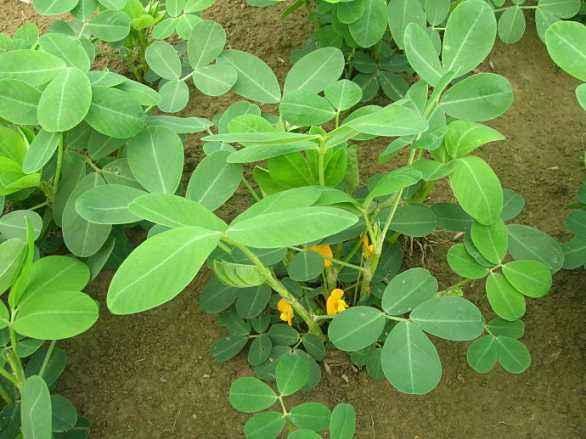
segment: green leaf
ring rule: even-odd
[[[246,264],[241,264],[226,262],[219,260],[213,260],[213,270],[219,280],[228,285],[239,288],[247,288],[262,285],[265,281],[264,277],[254,265]]]
[[[146,50],[145,55],[145,59],[149,67],[158,75],[162,78],[169,80],[178,80],[181,76],[181,61],[177,52],[173,46],[163,41],[154,41]]]
[[[272,145],[296,143],[304,141],[309,141],[316,140],[318,136],[292,132],[269,131],[271,132],[263,131],[265,132],[249,132],[211,135],[203,138],[204,141],[211,142],[237,143],[246,144]]]
[[[34,239],[36,240],[40,235],[43,228],[43,222],[41,217],[36,212],[29,210],[16,210],[0,217],[0,235],[5,239],[17,238],[26,241],[26,230],[27,232],[26,220],[30,221],[34,231]]]
[[[198,202],[174,195],[153,193],[155,194],[147,194],[133,200],[129,206],[130,212],[138,217],[163,226],[171,228],[193,226],[223,232],[228,226],[219,218]]]
[[[12,238],[0,243],[0,294],[4,293],[14,282],[19,273],[24,257],[24,253],[25,243],[20,239]]]
[[[230,403],[235,410],[245,413],[252,413],[264,410],[274,405],[277,400],[277,396],[269,386],[258,379],[253,377],[241,377],[234,381],[231,385],[229,393],[229,399]]]
[[[539,298],[545,296],[549,291],[552,285],[552,275],[549,267],[541,262],[533,260],[517,260],[503,265],[502,269],[504,275],[513,287],[525,295],[532,298]]]
[[[328,100],[316,94],[302,90],[287,93],[280,105],[279,110],[284,119],[293,125],[304,126],[322,125],[335,117],[336,113],[332,107]]]
[[[385,289],[382,299],[382,308],[387,314],[394,315],[399,315],[404,314],[410,311],[418,305],[430,299],[437,293],[438,287],[437,279],[427,270],[422,268],[413,268],[403,272],[392,278]]]
[[[564,261],[564,252],[559,242],[543,232],[533,227],[517,224],[508,225],[509,237],[509,251],[514,260],[535,260],[546,264],[554,273],[558,271],[562,268]]]
[[[252,319],[260,315],[266,308],[271,297],[272,289],[266,285],[262,284],[252,288],[240,289],[236,302],[236,311],[239,316],[245,319]]]
[[[322,403],[310,402],[297,405],[290,410],[290,420],[295,426],[301,429],[308,429],[317,432],[325,431],[328,428],[330,420],[330,411],[328,407]]]
[[[503,192],[501,184],[498,178],[492,169],[483,159],[473,156],[457,159],[458,164],[454,172],[450,175],[449,179],[452,190],[462,208],[478,222],[484,225],[489,225],[493,224],[499,220],[501,215],[503,204]]]
[[[426,206],[418,204],[408,204],[397,209],[389,229],[411,237],[423,237],[432,233],[435,229],[437,225],[437,218],[432,209]]]
[[[444,144],[449,155],[453,158],[458,158],[466,156],[481,146],[488,143],[496,141],[505,140],[504,136],[494,129],[485,125],[473,122],[461,120],[457,120],[449,123],[447,132],[444,139]]]
[[[82,291],[90,280],[90,273],[88,267],[83,263],[73,257],[55,255],[44,257],[34,262],[32,268],[29,283],[24,297],[36,294],[37,292],[62,290],[67,291]]]
[[[508,8],[503,12],[498,21],[498,35],[503,42],[507,44],[513,44],[521,40],[526,30],[526,19],[523,10],[518,6],[514,6],[509,8]]]
[[[482,334],[484,327],[484,323],[482,315],[479,309],[471,302],[461,297],[442,297],[429,300],[418,305],[410,314],[410,320],[418,324],[425,331],[431,334],[448,340],[459,341],[473,340]]]
[[[37,114],[37,107],[41,95],[40,91],[24,82],[19,80],[9,79],[0,80],[0,117],[8,121],[18,125],[38,125]]]
[[[159,109],[167,113],[175,113],[184,109],[189,101],[189,90],[187,85],[184,81],[178,80],[172,80],[164,83],[159,90],[159,94],[161,98],[160,102],[158,104]]]
[[[313,142],[304,142],[306,143],[293,144],[271,145],[262,145],[248,146],[238,151],[231,153],[228,158],[228,163],[235,163],[239,164],[248,163],[279,157],[302,151],[317,150],[319,146]]]
[[[75,204],[75,209],[80,216],[87,221],[94,224],[127,224],[137,222],[141,219],[130,212],[129,207],[130,203],[137,198],[145,194],[144,191],[126,185],[108,184],[104,184],[96,187],[85,192],[78,197]]]
[[[548,52],[555,63],[566,72],[582,81],[586,81],[586,26],[580,23],[568,21],[568,22],[561,21],[551,25],[545,33],[545,40]]]
[[[53,55],[43,51],[28,49],[19,49],[0,53],[0,79],[12,79],[22,81],[33,87],[39,87],[49,82],[62,72],[66,65],[63,60]]]
[[[77,6],[79,0],[33,0],[32,2],[35,10],[42,15],[48,15],[46,16],[57,15],[62,14],[70,11]],[[30,437],[37,438],[34,435]]]
[[[220,282],[217,278],[213,277],[208,282],[198,297],[198,303],[202,311],[211,314],[217,314],[229,308],[235,301],[238,295],[241,290],[237,288],[226,285]]]
[[[324,91],[325,98],[339,111],[344,111],[348,110],[355,105],[359,103],[363,96],[361,88],[355,83],[346,79],[342,79],[327,86]],[[349,3],[343,3],[346,4],[351,4],[360,3],[360,1]]]
[[[307,352],[309,354],[317,361],[322,361],[326,355],[326,351],[325,347],[324,342],[321,338],[312,334],[305,334],[302,338],[302,342],[303,346]]]
[[[498,359],[502,367],[509,373],[518,374],[522,373],[530,367],[531,363],[531,356],[526,346],[521,342],[513,338],[502,336],[496,337],[496,343],[498,351]]]
[[[491,73],[480,73],[468,77],[458,82],[445,93],[441,99],[440,106],[447,114],[455,118],[473,121],[484,121],[493,119],[503,114],[509,109],[513,102],[512,86],[508,80],[502,76]]]
[[[398,168],[388,173],[380,178],[368,196],[368,199],[372,199],[389,195],[400,191],[401,190],[414,185],[420,181],[421,177],[421,172],[414,168],[408,167],[401,167],[403,168]]]
[[[205,207],[213,211],[223,205],[227,200],[231,198],[239,186],[242,179],[242,166],[238,164],[228,163],[227,159],[231,152],[229,151],[217,151],[204,158],[198,165],[191,176],[188,184],[186,197],[201,204]]]
[[[222,52],[226,44],[226,34],[222,26],[215,22],[206,20],[198,23],[194,28],[188,41],[188,46],[187,50],[189,62],[192,68],[196,69],[202,66],[206,66],[216,59]]]
[[[285,79],[284,91],[285,95],[295,92],[304,92],[307,94],[316,94],[322,92],[329,86],[339,79],[344,69],[345,64],[344,55],[340,49],[333,47],[326,47],[312,51],[295,62]]]
[[[68,432],[74,428],[78,421],[78,414],[76,409],[70,400],[58,394],[51,395],[52,413],[52,423],[54,432],[59,433]]]
[[[521,293],[515,289],[505,277],[497,273],[490,273],[486,282],[486,291],[488,300],[494,312],[503,319],[509,321],[514,321],[520,319],[526,313],[526,306],[525,299]]]
[[[130,34],[131,24],[129,16],[125,13],[121,11],[104,11],[99,14],[94,16],[86,25],[85,29],[102,41],[111,43],[120,41],[124,39]]]
[[[462,76],[476,68],[489,54],[494,44],[497,32],[497,24],[492,7],[487,2],[480,0],[469,0],[461,3],[453,9],[448,19],[443,40],[443,60],[444,71],[457,71],[457,76]]]
[[[275,374],[277,387],[282,397],[283,396],[288,396],[293,394],[302,389],[307,384],[309,376],[309,363],[306,357],[294,353],[282,355],[276,365]]]
[[[251,366],[258,366],[262,364],[269,359],[272,349],[273,345],[270,336],[267,334],[260,334],[258,337],[254,338],[249,348],[247,360]]]
[[[388,15],[387,10],[387,5],[385,0],[365,0],[365,10],[363,15],[356,21],[348,26],[349,31],[352,37],[360,47],[365,48],[371,47],[378,43],[383,37],[388,25],[387,20]]]
[[[469,345],[467,352],[467,361],[471,368],[475,370],[478,373],[484,374],[490,372],[493,368],[497,361],[498,354],[498,350],[496,342],[496,338],[491,335],[487,335],[479,338]]]
[[[227,231],[228,237],[242,244],[257,248],[274,248],[287,247],[316,241],[344,230],[356,223],[358,219],[355,215],[340,209],[329,207],[309,207],[288,210],[286,216],[281,212],[266,213],[247,220],[240,221],[230,226]]]
[[[382,351],[381,360],[383,372],[388,381],[399,391],[411,394],[427,394],[438,385],[442,374],[442,367],[439,356],[435,347],[418,325],[410,322],[399,322],[391,331],[386,340]]]
[[[299,340],[300,337],[298,332],[293,328],[285,324],[273,324],[268,333],[275,344],[280,345],[285,345],[290,346],[296,344]]]
[[[98,320],[98,305],[91,297],[80,292],[70,291],[62,291],[42,290],[25,296],[19,304],[16,318],[12,326],[15,331],[24,336],[44,340],[58,340],[73,337],[88,330]]]
[[[456,274],[468,279],[482,279],[488,274],[489,269],[480,265],[467,251],[464,244],[456,244],[449,249],[447,256],[447,260],[450,267]]]
[[[146,121],[146,116],[140,104],[133,100],[128,93],[117,89],[100,87],[93,88],[93,100],[88,114],[85,120],[93,129],[107,136],[119,139],[126,139],[135,136],[144,129]]]
[[[508,231],[505,224],[502,220],[496,222],[492,225],[488,226],[483,225],[476,222],[472,224],[471,231],[471,238],[474,245],[485,259],[496,265],[500,263],[507,253],[508,247]]]
[[[410,64],[419,75],[423,79],[428,83],[435,86],[443,76],[443,69],[439,60],[438,54],[428,33],[425,28],[415,22],[411,22],[407,26],[405,30],[404,42],[405,46],[405,53]],[[403,4],[408,2],[403,0]]]
[[[111,225],[107,225],[91,224],[80,216],[75,208],[77,200],[84,192],[99,186],[105,184],[103,179],[98,173],[92,173],[83,178],[77,185],[69,197],[63,211],[62,221],[63,235],[64,241],[68,249],[75,255],[81,257],[87,257],[93,255],[99,250],[109,237],[111,229]]]
[[[107,298],[108,307],[113,314],[129,314],[141,312],[158,306],[171,300],[181,292],[193,279],[207,258],[216,247],[220,238],[220,233],[195,227],[185,227],[171,230],[157,235],[149,239],[136,248],[122,264],[116,273],[110,285]]]
[[[21,396],[21,406],[20,410],[21,418],[21,430],[24,437],[39,439],[50,439],[53,437],[52,420],[52,410],[50,392],[46,383],[40,376],[34,375],[27,378],[20,392]]]
[[[337,404],[331,414],[330,421],[330,431],[331,439],[353,439],[356,428],[356,413],[352,405],[344,403]]]
[[[287,439],[320,439],[323,437],[311,430],[307,429],[299,429],[301,430],[296,430],[288,434]],[[341,3],[344,4],[348,4],[346,3]]]
[[[209,96],[220,96],[225,94],[232,89],[238,80],[238,73],[235,68],[227,64],[213,64],[211,65],[197,68],[193,74],[193,81],[195,86],[203,93]]]
[[[577,236],[569,241],[563,244],[564,258],[564,269],[575,269],[586,265],[586,238],[579,236]]]
[[[50,161],[62,140],[62,135],[59,133],[50,133],[41,129],[33,140],[27,152],[22,166],[23,172],[30,174],[38,171]]]
[[[243,97],[263,103],[278,103],[281,99],[281,92],[279,84],[275,75],[268,65],[259,58],[251,54],[236,50],[229,50],[222,53],[218,60],[221,63],[227,63],[236,69],[238,73],[238,80],[234,86],[233,91]]]
[[[586,84],[580,84],[576,89],[576,96],[579,103],[582,108],[582,109],[586,111]]]
[[[517,339],[523,337],[525,330],[525,326],[522,320],[509,321],[499,318],[495,318],[487,323],[487,329],[492,335],[497,336],[506,336]]]
[[[568,19],[573,17],[578,14],[582,5],[580,0],[538,0],[538,9],[546,11],[559,17],[564,19]]]
[[[433,26],[437,26],[443,23],[446,19],[450,11],[451,4],[451,0],[425,0],[424,7],[426,14],[427,21]]]
[[[426,25],[426,18],[424,9],[421,1],[414,2],[409,0],[392,0],[388,6],[388,19],[391,34],[395,42],[400,49],[406,49],[407,44],[405,35],[407,27],[411,24],[418,26],[423,30]],[[437,57],[437,53],[434,48],[435,57]]]
[[[183,144],[180,137],[168,129],[161,127],[149,127],[132,139],[127,146],[128,162],[133,174],[139,183],[146,189],[152,192],[173,194],[178,188],[183,170],[184,158]]]
[[[189,134],[202,132],[213,126],[213,123],[207,119],[198,117],[179,117],[163,115],[156,116],[150,116],[148,120],[148,126],[162,126],[169,129],[177,134]]]
[[[139,82],[130,80],[127,80],[117,86],[117,88],[128,93],[129,96],[138,103],[144,106],[152,106],[159,105],[163,98],[159,93],[148,86]]]
[[[217,361],[221,363],[225,362],[233,358],[241,352],[248,343],[249,340],[247,335],[236,334],[225,337],[217,341],[212,347],[211,353],[213,358]]]
[[[271,411],[257,414],[248,419],[244,426],[244,431],[246,439],[260,439],[277,438],[282,431],[286,424],[286,418],[282,413]]]
[[[339,349],[348,352],[354,352],[365,348],[376,342],[381,335],[386,323],[385,317],[383,313],[375,308],[364,306],[356,306],[348,309],[335,317],[330,324],[328,331],[328,336],[331,342]]]
[[[91,62],[89,57],[80,40],[74,37],[60,33],[48,33],[39,38],[39,47],[46,52],[50,53],[61,58],[67,63],[68,67],[74,67],[84,72],[88,72],[91,66]]]
[[[300,252],[295,255],[287,266],[287,271],[291,279],[302,282],[314,279],[322,273],[324,266],[324,259],[318,254],[311,251],[303,251],[305,252]]]
[[[415,111],[405,106],[395,104],[386,107],[378,111],[358,117],[346,122],[345,125],[361,133],[387,137],[404,136],[418,134],[426,130],[428,126],[427,122]]]

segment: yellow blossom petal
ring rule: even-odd
[[[314,245],[309,247],[309,250],[319,254],[320,255],[324,258],[324,267],[327,268],[331,268],[332,266],[332,262],[333,254],[332,250],[330,246],[326,244],[323,244],[319,245]]]
[[[362,245],[363,254],[365,258],[369,258],[373,256],[374,252],[374,245],[370,243],[369,239],[367,235],[363,235],[361,239]]]
[[[344,296],[344,291],[340,289],[336,288],[336,289],[332,290],[326,302],[326,310],[328,315],[333,316],[339,314],[349,307],[343,298]]]
[[[280,313],[280,319],[283,321],[287,322],[289,326],[292,326],[292,322],[294,314],[292,306],[284,299],[282,297],[277,304],[277,308]]]

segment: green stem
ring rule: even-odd
[[[8,372],[7,370],[2,367],[0,369],[0,375],[15,386],[17,387],[19,386],[18,382],[13,375]]]
[[[53,183],[53,197],[56,195],[61,177],[63,162],[63,149],[64,151],[63,143],[63,139],[62,137],[58,144],[57,155],[57,159],[55,175]]]
[[[5,401],[7,406],[11,406],[13,403],[12,397],[9,395],[5,388],[1,385],[0,386],[0,397]]]
[[[390,316],[392,315],[385,314],[385,318],[388,318],[386,319],[402,322],[407,322],[411,321],[409,319],[395,316]]]
[[[329,260],[336,264],[356,270],[360,271],[364,271],[364,268],[347,262],[345,261],[334,258],[329,258],[328,256],[328,260]],[[305,250],[301,248],[295,247],[289,247],[289,249],[290,249],[297,252],[303,252],[307,250]]]
[[[264,265],[260,259],[247,247],[227,238],[222,238],[226,243],[241,250],[244,255],[254,264],[259,272],[263,277],[266,283],[292,306],[296,314],[300,316],[307,325],[309,332],[321,338],[325,338],[320,327],[307,310],[287,289],[274,275],[272,271]]]
[[[242,180],[244,184],[248,191],[254,199],[257,202],[261,200],[262,199],[254,189],[250,183],[244,175],[243,174]]]
[[[11,349],[9,355],[7,355],[7,358],[15,376],[16,376],[17,385],[20,387],[20,384],[24,383],[25,379],[26,379],[23,367],[19,357],[17,353],[17,345],[16,334],[14,330],[9,327],[9,331],[11,344]]]
[[[39,376],[43,377],[45,371],[47,367],[51,357],[56,344],[56,341],[52,340],[50,344],[44,359],[41,367],[38,374]]]

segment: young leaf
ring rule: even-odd
[[[230,151],[217,151],[204,158],[198,165],[191,176],[188,184],[186,197],[199,203],[210,210],[215,210],[224,204],[235,192],[239,186],[242,179],[242,165],[230,163],[227,160],[231,153]]]
[[[359,220],[355,215],[340,209],[328,207],[308,207],[288,210],[285,215],[281,212],[266,213],[247,220],[240,221],[230,226],[227,231],[228,237],[242,244],[257,248],[277,248],[297,245],[319,240],[347,229]]]
[[[35,9],[40,14],[49,16],[62,14],[70,11],[76,6],[79,0],[63,0],[59,1],[47,0],[33,0],[32,2]],[[37,437],[33,435],[32,437]]]
[[[221,63],[227,63],[236,69],[238,73],[238,80],[235,85],[233,91],[246,98],[263,103],[278,103],[281,99],[281,91],[276,76],[267,64],[254,55],[244,52],[236,50],[225,51],[217,60]]]
[[[261,285],[265,282],[265,278],[256,266],[248,264],[240,264],[222,261],[223,260],[215,259],[212,267],[217,278],[222,282],[230,286],[241,288],[247,288]]]
[[[513,102],[513,96],[512,87],[510,83],[505,77],[491,73],[480,73],[468,77],[458,82],[443,95],[440,102],[440,107],[450,116],[460,119],[472,121],[485,121],[493,119],[503,114],[509,109]]]
[[[564,19],[568,19],[573,17],[579,13],[581,6],[581,2],[578,0],[538,0],[538,9],[546,11],[559,17]]]
[[[545,296],[549,291],[552,285],[552,275],[548,266],[538,261],[532,260],[517,260],[503,265],[502,269],[504,275],[513,287],[528,297],[537,298]]]
[[[461,297],[443,297],[429,300],[420,304],[414,309],[410,315],[410,320],[416,323],[425,331],[431,334],[448,340],[459,341],[464,341],[476,339],[482,334],[484,327],[484,323],[482,315],[479,309],[471,302]]]
[[[517,339],[522,338],[525,332],[525,326],[522,320],[509,321],[499,318],[495,318],[490,321],[486,324],[487,329],[492,335],[497,336],[506,336]]]
[[[399,322],[390,332],[385,342],[381,356],[382,369],[387,380],[398,390],[405,393],[422,395],[428,393],[438,385],[442,374],[442,367],[439,356],[435,347],[418,325],[410,322]]]
[[[388,19],[387,6],[385,0],[365,0],[365,10],[362,16],[356,21],[348,26],[349,31],[352,37],[360,47],[365,48],[371,47],[378,43],[382,38],[388,26],[387,17]]]
[[[126,185],[110,184],[104,184],[96,187],[85,192],[78,197],[75,203],[75,209],[80,216],[87,221],[93,224],[128,224],[140,221],[140,218],[130,212],[129,207],[132,201],[146,193],[146,192]]]
[[[291,422],[297,427],[301,429],[307,429],[316,432],[320,432],[325,430],[328,428],[331,414],[329,408],[325,405],[321,403],[311,402],[303,403],[296,406],[291,409],[290,416]]]
[[[428,33],[425,28],[415,22],[411,22],[407,26],[405,30],[404,42],[405,46],[405,53],[410,64],[417,73],[428,83],[435,86],[443,76],[443,69],[439,60],[438,54]]]
[[[449,250],[447,256],[447,260],[450,267],[456,274],[468,279],[482,279],[488,274],[489,269],[479,264],[467,251],[464,244],[454,244]]]
[[[292,67],[287,75],[285,80],[284,91],[285,95],[294,92],[302,91],[309,94],[316,94],[321,92],[340,78],[345,66],[345,61],[342,51],[334,47],[326,47],[312,51],[297,61]]]
[[[503,204],[503,192],[501,184],[498,178],[492,169],[483,159],[473,156],[457,159],[458,165],[453,173],[449,176],[450,185],[459,203],[464,210],[478,222],[484,225],[489,225],[493,224],[499,220],[501,215]]]
[[[494,44],[497,32],[497,24],[492,7],[487,2],[480,0],[467,0],[457,5],[451,13],[448,19],[444,36],[442,52],[444,71],[457,71],[457,76],[462,76],[476,68],[489,54]]]
[[[337,404],[331,414],[329,427],[330,431],[331,439],[353,439],[356,428],[356,413],[352,405],[344,403]]]
[[[115,314],[131,314],[145,311],[163,304],[171,300],[181,292],[193,279],[207,258],[216,247],[220,238],[221,233],[196,227],[183,227],[164,232],[149,239],[136,248],[122,264],[116,273],[110,285],[107,298],[107,304],[110,311]]]
[[[222,232],[227,228],[226,224],[209,210],[199,203],[179,196],[167,194],[146,194],[132,201],[129,206],[130,212],[138,217],[163,226],[171,228],[190,226],[194,226]]]
[[[447,131],[444,140],[444,144],[449,155],[453,158],[458,158],[466,156],[481,146],[488,143],[506,139],[503,135],[494,129],[485,125],[469,121],[461,120],[457,120],[449,123]]]
[[[277,400],[277,396],[269,386],[258,379],[254,377],[241,377],[234,381],[231,385],[229,393],[229,401],[233,408],[244,413],[253,413],[264,410],[271,407]]]
[[[394,315],[400,315],[410,311],[418,305],[430,299],[437,293],[438,287],[437,279],[427,270],[422,268],[413,268],[403,272],[392,278],[385,289],[382,299],[382,308],[387,314]]]
[[[487,335],[479,338],[469,345],[467,352],[467,362],[476,372],[482,374],[490,372],[493,368],[497,361],[498,354],[498,350],[496,342],[496,338],[491,335]]]
[[[498,351],[498,358],[501,365],[508,373],[518,374],[522,373],[530,367],[531,363],[531,355],[527,348],[523,343],[516,339],[504,336],[500,336],[496,338],[496,343]]]
[[[526,304],[525,299],[521,293],[515,289],[503,275],[496,273],[491,273],[488,277],[485,285],[488,300],[493,310],[498,316],[507,321],[514,321],[523,317],[526,311]]]
[[[52,418],[52,412],[50,392],[46,382],[42,377],[34,375],[27,378],[21,390],[21,409],[20,409],[22,433],[24,437],[39,439],[50,439],[53,437]]]
[[[427,122],[415,111],[405,106],[395,104],[386,107],[378,111],[358,117],[346,122],[345,125],[361,133],[387,137],[404,136],[418,134],[426,130],[428,126]]]
[[[38,292],[50,290],[53,291],[59,290],[68,291],[82,291],[90,280],[90,273],[88,268],[85,264],[74,258],[66,256],[53,255],[41,258],[33,263],[30,280],[24,297],[35,294]]]
[[[383,313],[375,308],[364,306],[355,306],[337,315],[332,321],[328,329],[328,336],[331,342],[339,349],[348,352],[354,352],[365,348],[376,342],[381,335],[386,324],[386,320]]]
[[[508,249],[508,231],[505,224],[502,220],[496,222],[492,225],[488,226],[483,225],[476,222],[472,224],[471,231],[471,238],[474,245],[484,258],[495,265],[499,264],[502,261],[506,254]]]

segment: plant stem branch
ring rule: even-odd
[[[51,357],[56,344],[56,341],[52,340],[47,351],[38,375],[42,377],[43,377],[45,371],[47,367]]]

